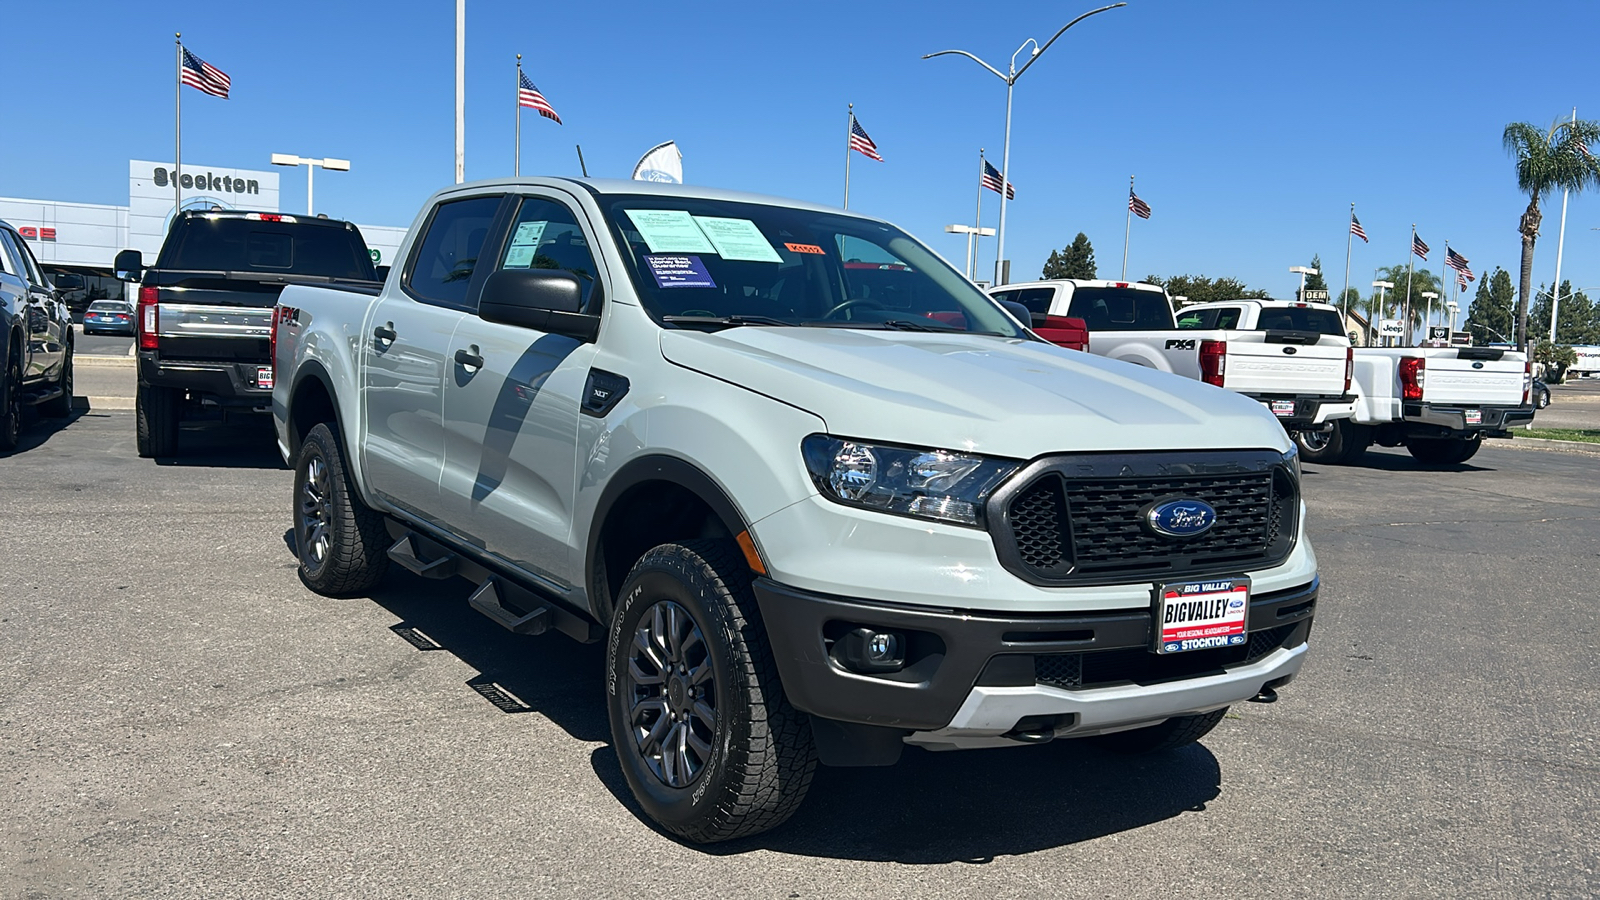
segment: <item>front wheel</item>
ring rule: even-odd
[[[609,634],[607,661],[607,700],[614,747],[630,789],[648,816],[669,831],[691,841],[708,843],[761,833],[786,822],[804,800],[817,761],[808,719],[787,703],[742,556],[730,540],[696,540],[657,546],[642,557],[623,582]]]
[[[1197,741],[1216,727],[1228,712],[1228,707],[1202,714],[1173,717],[1157,725],[1093,737],[1089,739],[1105,750],[1130,755],[1139,755],[1170,750],[1189,745]]]
[[[1482,434],[1476,434],[1469,438],[1424,439],[1420,438],[1406,441],[1406,448],[1416,460],[1427,465],[1450,465],[1462,463],[1474,456],[1482,446]]]
[[[300,574],[306,585],[321,595],[339,596],[363,592],[379,582],[387,570],[388,559],[385,543],[386,532],[382,515],[366,505],[353,488],[346,470],[339,442],[327,424],[318,424],[306,435],[295,462],[294,504],[294,531]]]

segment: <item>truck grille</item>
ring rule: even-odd
[[[1002,563],[1025,580],[1042,585],[1078,585],[1198,577],[1209,574],[1239,573],[1280,563],[1292,547],[1298,516],[1298,492],[1294,479],[1277,454],[1250,451],[1236,454],[1201,453],[1191,454],[1106,455],[1053,458],[1032,465],[990,501],[990,523]],[[1145,526],[1145,513],[1154,503],[1177,497],[1203,500],[1216,510],[1216,524],[1197,538],[1175,538],[1159,534]]]
[[[1034,659],[1036,682],[1071,690],[1108,686],[1125,683],[1148,684],[1194,677],[1221,670],[1227,666],[1255,662],[1282,646],[1291,636],[1297,626],[1293,623],[1251,633],[1246,645],[1168,655],[1158,655],[1145,648],[1125,648],[1090,652],[1036,655]]]

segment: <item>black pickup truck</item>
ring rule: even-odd
[[[233,211],[185,211],[174,220],[155,264],[146,270],[138,250],[124,250],[116,257],[115,270],[126,280],[141,282],[135,319],[138,343],[137,442],[141,457],[171,456],[178,452],[179,422],[201,412],[270,412],[273,378],[271,341],[273,308],[283,287],[289,284],[377,284],[377,275],[367,247],[357,227],[346,221],[274,213]]]

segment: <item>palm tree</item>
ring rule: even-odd
[[[1600,185],[1600,162],[1589,153],[1588,145],[1600,139],[1600,122],[1584,120],[1557,121],[1547,130],[1526,122],[1510,123],[1503,132],[1503,145],[1515,161],[1518,186],[1531,199],[1519,222],[1522,245],[1520,285],[1516,317],[1518,342],[1525,350],[1527,345],[1527,318],[1532,286],[1532,270],[1534,247],[1542,217],[1539,207],[1542,197],[1558,189],[1575,193],[1592,184]]]
[[[1395,288],[1387,293],[1386,304],[1390,310],[1395,310],[1397,318],[1406,318],[1408,338],[1422,322],[1428,308],[1428,300],[1421,295],[1425,292],[1432,292],[1439,296],[1435,306],[1442,302],[1445,295],[1440,278],[1424,268],[1414,268],[1409,272],[1406,264],[1380,268],[1381,279],[1394,284]],[[1410,289],[1410,304],[1406,303],[1408,284]]]

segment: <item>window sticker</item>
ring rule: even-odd
[[[511,242],[512,246],[538,246],[544,231],[548,225],[548,221],[531,221],[520,223],[517,227]]]
[[[536,246],[529,244],[527,245],[514,245],[508,248],[502,268],[529,268],[536,254]]]
[[[644,258],[659,288],[716,288],[715,284],[700,257],[692,255],[676,255],[648,254]]]
[[[819,246],[813,244],[793,243],[786,242],[784,247],[793,252],[806,254],[825,255],[825,251]]]
[[[694,220],[722,258],[729,260],[756,261],[781,263],[782,259],[763,235],[753,221],[746,219],[717,217],[695,216]]]
[[[626,210],[627,214],[645,241],[651,253],[697,253],[716,254],[716,250],[687,211],[679,210]]]

